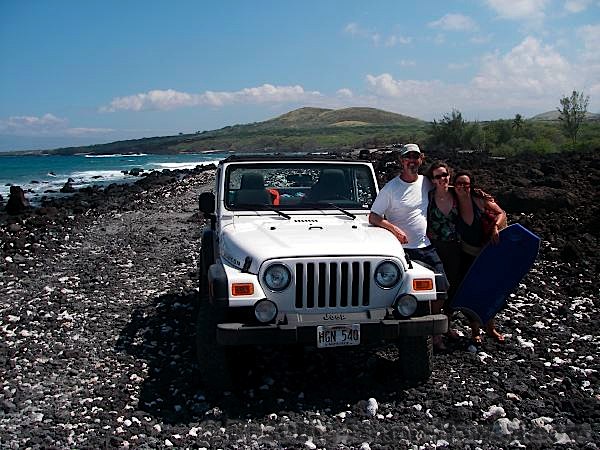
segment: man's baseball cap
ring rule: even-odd
[[[402,147],[402,148],[400,152],[400,156],[403,156],[411,152],[415,152],[420,153],[422,152],[417,144],[407,144]]]

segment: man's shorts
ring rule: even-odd
[[[443,264],[433,245],[431,245],[426,247],[413,249],[404,248],[405,252],[411,260],[424,263],[432,269],[435,273],[442,274],[445,282],[447,286],[436,286],[438,290],[448,291],[449,283],[445,273]]]

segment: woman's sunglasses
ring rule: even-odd
[[[440,174],[434,175],[433,178],[437,180],[441,179],[442,178],[446,178],[450,175],[447,173],[442,173]]]

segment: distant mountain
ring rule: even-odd
[[[423,120],[404,115],[390,112],[374,108],[362,107],[356,107],[334,110],[330,109],[314,108],[305,107],[297,109],[270,120],[261,123],[265,126],[269,126],[289,128],[317,128],[331,126],[354,126],[377,125],[393,125],[400,124],[405,125],[411,123],[418,124],[422,124]]]
[[[419,119],[374,108],[362,107],[354,107],[335,110],[323,108],[303,107],[266,121],[232,126],[210,132],[216,134],[228,133],[232,131],[239,132],[245,132],[268,131],[286,129],[313,129],[331,127],[381,126],[406,125],[422,126],[425,122]]]
[[[399,142],[409,139],[415,139],[418,133],[423,133],[429,123],[419,119],[374,108],[360,107],[334,109],[303,107],[262,122],[234,125],[215,130],[172,136],[154,137],[78,147],[60,148],[50,150],[22,152],[7,152],[2,155],[17,154],[72,154],[81,153],[104,154],[131,153],[179,153],[215,150],[254,151],[267,149],[280,151],[295,150],[337,149],[366,145],[371,141],[384,142]]]
[[[555,110],[556,111],[550,111],[539,114],[534,116],[530,118],[530,120],[537,121],[558,121],[560,116],[559,112]],[[586,121],[600,121],[600,114],[587,112],[586,115]]]

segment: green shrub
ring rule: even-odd
[[[541,154],[545,154],[552,153],[557,151],[556,145],[547,138],[542,137],[534,141],[533,145],[531,150],[535,153]]]
[[[510,145],[506,144],[501,144],[498,146],[494,147],[491,151],[492,155],[497,156],[509,157],[517,154],[521,152],[520,151]]]

